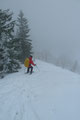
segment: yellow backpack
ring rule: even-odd
[[[29,58],[26,58],[24,62],[24,66],[27,67],[29,67]]]

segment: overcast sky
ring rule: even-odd
[[[14,12],[15,16],[18,15],[20,10],[24,10],[23,11],[29,22],[29,26],[31,30],[30,35],[31,33],[31,38],[33,41],[35,48],[37,48],[40,50],[44,50],[46,49],[52,53],[52,54],[57,56],[61,54],[67,54],[73,58],[76,59],[80,59],[80,0],[0,0],[0,8],[6,9],[9,8]]]

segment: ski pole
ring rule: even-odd
[[[39,73],[40,71],[37,65],[36,66],[36,68],[38,69]]]

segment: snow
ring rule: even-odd
[[[37,60],[36,63],[38,65],[38,69],[37,67],[34,67],[34,72],[32,75],[28,74],[25,74],[25,70],[24,66],[21,68],[19,72],[8,75],[4,78],[0,80],[0,120],[80,120],[80,75],[76,74],[64,69],[62,69],[51,64],[50,64]]]

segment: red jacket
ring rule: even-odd
[[[35,65],[32,59],[32,57],[29,57],[29,66],[30,68],[31,64],[35,66],[36,64]]]

